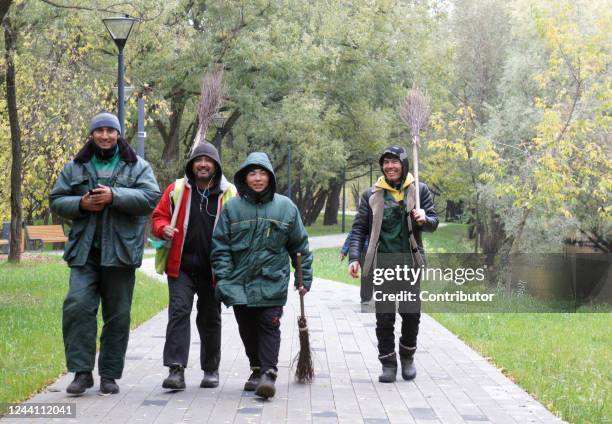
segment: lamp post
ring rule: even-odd
[[[136,20],[126,15],[123,17],[112,17],[103,19],[103,22],[119,51],[118,58],[118,116],[121,128],[122,137],[125,135],[125,108],[124,104],[125,100],[124,95],[125,88],[124,83],[124,59],[123,50],[134,24]]]
[[[345,190],[346,182],[346,163],[343,167],[342,174],[342,219],[341,230],[343,234],[345,232],[346,202],[346,194]]]
[[[288,148],[288,166],[287,171],[288,185],[287,194],[290,200],[291,198],[292,200],[292,187],[291,180],[292,150],[291,143],[289,143]]]

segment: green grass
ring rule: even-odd
[[[499,368],[509,377],[539,400],[552,412],[571,423],[603,423],[612,421],[612,356],[610,347],[612,343],[612,315],[608,313],[505,313],[434,313],[433,317]],[[446,224],[433,234],[424,234],[427,252],[471,252],[471,243],[467,238],[466,224]],[[318,277],[355,285],[360,285],[360,280],[349,277],[347,271],[347,261],[339,262],[339,248],[317,249],[314,254],[314,274]],[[524,298],[517,300],[517,308],[537,307],[541,309],[542,304],[530,305],[538,300]],[[505,304],[504,310],[511,308],[512,304]]]
[[[551,411],[565,420],[574,423],[603,423],[612,420],[612,358],[610,346],[612,346],[612,315],[604,313],[587,313],[557,314],[433,314],[434,318],[492,362],[514,381],[538,399]]]
[[[66,371],[61,328],[62,304],[67,291],[69,270],[59,257],[41,256],[35,260],[27,259],[20,265],[0,263],[0,375],[0,402],[15,402],[25,400],[56,379]],[[167,306],[168,298],[167,287],[138,272],[137,276],[132,309],[132,328],[136,327]],[[99,313],[99,332],[101,322]]]
[[[438,229],[432,233],[423,233],[424,249],[429,253],[473,253],[473,242],[467,238],[468,225],[456,223],[441,223]]]
[[[470,243],[467,237],[467,225],[454,223],[450,223],[439,227],[436,232],[424,234],[424,238],[425,248],[427,252],[436,253],[461,252],[470,252]],[[355,285],[360,285],[360,280],[351,278],[348,274],[347,267],[348,269],[347,257],[340,263],[339,258],[340,248],[328,248],[324,249],[317,249],[314,255],[313,271],[317,277]]]
[[[332,225],[323,225],[323,215],[319,216],[313,225],[306,227],[306,231],[310,237],[316,236],[320,236],[336,234],[341,234],[342,232],[341,224],[342,216],[340,213],[338,216],[338,224]],[[349,232],[351,228],[353,223],[354,217],[353,215],[345,215],[345,232]]]

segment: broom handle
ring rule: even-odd
[[[412,149],[413,157],[413,168],[415,183],[415,208],[420,209],[419,177],[418,166],[418,146],[419,136],[417,135],[413,137]]]
[[[301,253],[297,252],[296,263],[296,268],[298,283],[298,289],[302,288],[303,286],[303,280],[301,262]],[[300,295],[300,305],[301,317],[303,318],[305,317],[304,300],[304,296]]]

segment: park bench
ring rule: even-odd
[[[0,235],[0,254],[8,254],[9,250],[10,240],[10,223],[2,223]],[[21,245],[20,243],[21,252],[23,252],[25,247],[25,240],[24,233],[22,230]]]
[[[45,243],[65,243],[68,239],[64,233],[63,227],[60,225],[27,225],[25,228],[28,242],[37,241],[41,241],[41,247]]]

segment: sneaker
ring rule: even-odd
[[[76,372],[74,379],[69,385],[65,391],[69,394],[78,395],[82,394],[89,388],[93,387],[93,379],[92,372]]]
[[[272,369],[268,369],[265,373],[261,374],[260,381],[255,391],[256,395],[267,399],[273,397],[275,394],[275,381],[277,377],[277,373]]]
[[[218,371],[204,371],[204,376],[201,382],[200,387],[203,388],[213,388],[218,387],[219,383],[219,375]]]
[[[184,367],[178,364],[170,367],[169,376],[164,380],[162,384],[162,388],[166,389],[175,390],[184,390],[186,387],[184,376]]]
[[[113,378],[109,378],[101,377],[100,388],[100,392],[105,395],[110,394],[115,394],[119,393],[119,387]]]
[[[253,367],[251,368],[252,372],[247,381],[245,382],[244,387],[244,391],[255,391],[260,381],[261,377],[260,368],[258,367]]]

